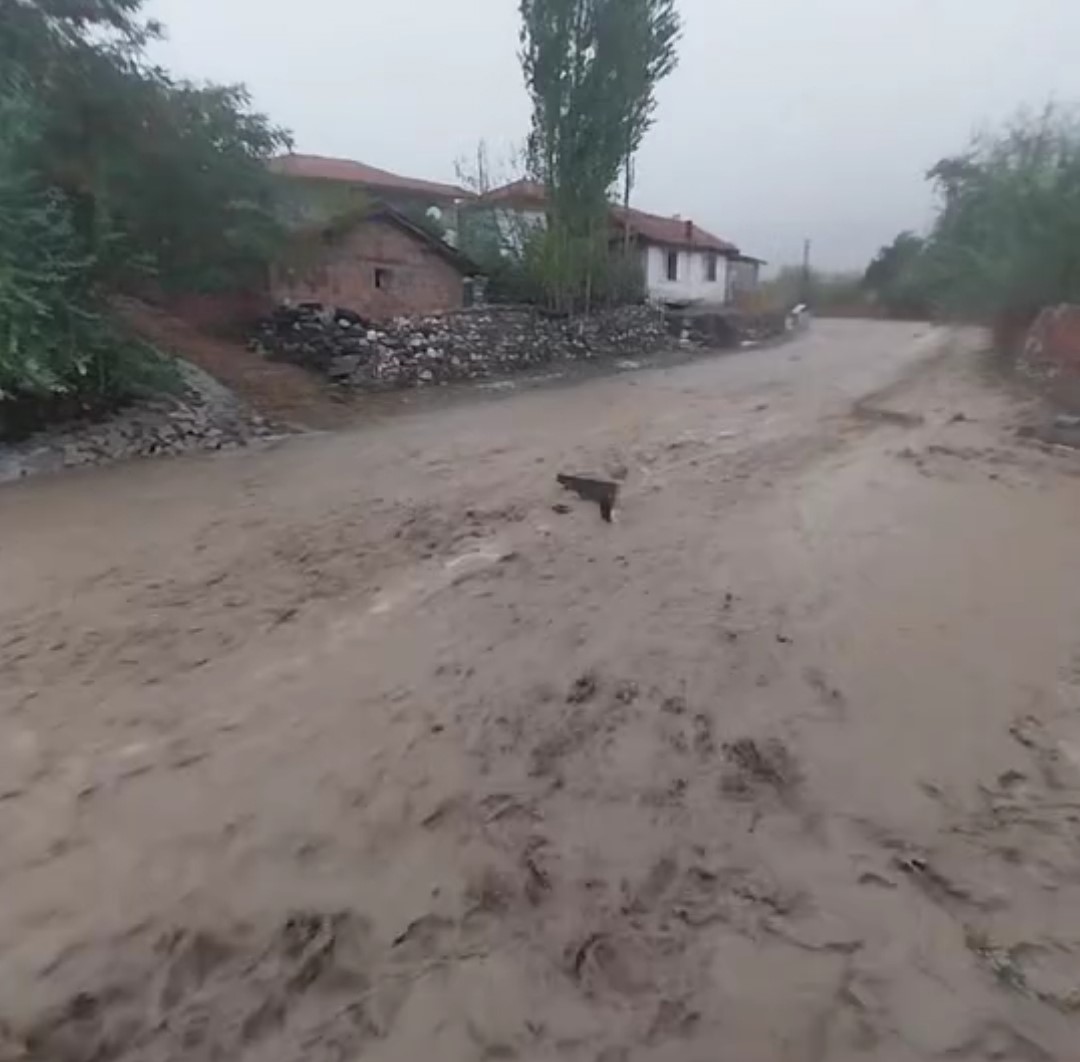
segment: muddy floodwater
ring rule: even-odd
[[[510,1059],[580,1062],[911,1062],[941,1059],[1071,1062],[1080,1050],[1080,456],[1016,437],[1027,402],[982,369],[975,336],[904,324],[824,321],[789,345],[423,408],[327,434],[300,436],[235,454],[143,462],[0,487],[0,1058],[5,1062],[321,1062]],[[620,483],[613,522],[555,481],[560,472]]]

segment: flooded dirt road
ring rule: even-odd
[[[823,322],[797,344],[402,415],[351,432],[293,439],[260,452],[143,464],[22,483],[0,490],[0,1060],[477,1060],[816,1062],[820,1060],[1080,1060],[1080,626],[1080,457],[1017,440],[1018,401],[982,377],[963,337],[941,354],[942,334],[911,325]],[[614,525],[554,482],[559,471],[610,476],[624,483]]]

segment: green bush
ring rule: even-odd
[[[871,262],[862,281],[862,287],[873,301],[890,317],[905,319],[924,319],[933,315],[933,297],[927,267],[927,252],[926,241],[911,232],[906,231],[899,234],[892,243],[882,248]]]
[[[246,93],[235,86],[194,86],[172,80],[144,59],[144,45],[160,32],[156,24],[141,17],[141,0],[21,0],[0,5],[0,400],[79,395],[90,404],[112,402],[143,389],[167,386],[173,379],[168,363],[113,322],[110,297],[151,276],[163,288],[200,289],[239,285],[259,277],[278,237],[266,158],[287,141],[286,135],[249,109]]]
[[[922,257],[921,278],[940,310],[948,314],[989,321],[1030,319],[1045,305],[1080,299],[1080,124],[1076,112],[1049,107],[1039,115],[1021,115],[999,131],[976,138],[964,154],[940,161],[928,174],[938,189],[941,206]]]
[[[800,303],[806,303],[816,312],[826,315],[833,313],[856,316],[859,312],[873,313],[872,308],[866,297],[858,274],[847,272],[827,272],[815,269],[805,270],[802,266],[788,265],[780,268],[777,275],[763,282],[760,289],[760,297],[764,306],[773,310],[787,312]]]

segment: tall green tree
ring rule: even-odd
[[[657,105],[656,93],[658,85],[675,70],[678,62],[677,46],[681,35],[681,22],[673,0],[625,0],[620,4],[611,5],[614,39],[613,48],[619,59],[618,70],[623,83],[618,92],[629,102],[624,131],[625,139],[623,165],[623,207],[629,210],[635,177],[634,160],[648,131],[654,122]],[[626,250],[630,239],[630,225],[627,219],[624,231]]]
[[[523,71],[534,109],[528,152],[532,173],[547,185],[550,207],[546,246],[541,257],[554,305],[563,310],[582,298],[588,305],[596,275],[608,261],[608,199],[621,171],[632,174],[632,159],[655,115],[657,83],[674,69],[680,24],[672,0],[521,0]]]

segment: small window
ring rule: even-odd
[[[384,268],[376,268],[374,271],[374,280],[375,288],[379,290],[387,290],[391,287],[393,275],[391,270]]]
[[[718,276],[718,255],[715,253],[711,253],[707,256],[706,265],[706,275],[708,283],[716,283]]]
[[[678,281],[678,275],[679,256],[678,252],[673,251],[668,253],[667,258],[667,279],[670,281]]]

